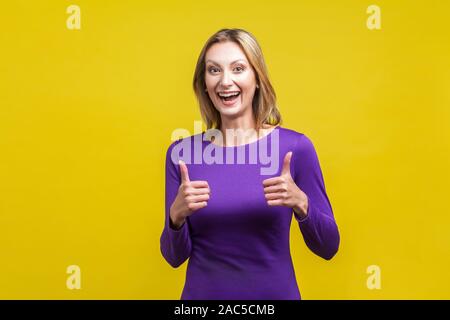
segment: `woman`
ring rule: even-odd
[[[194,90],[199,101],[202,116],[208,127],[208,131],[176,141],[169,146],[166,156],[166,213],[165,225],[161,237],[161,252],[170,265],[176,268],[189,258],[186,280],[181,299],[301,299],[290,254],[289,233],[293,213],[305,241],[312,252],[327,260],[331,259],[338,250],[340,238],[326,190],[319,162],[312,142],[303,134],[280,126],[281,117],[276,105],[276,96],[270,82],[261,50],[255,38],[249,33],[241,29],[221,29],[208,40],[199,56],[194,76]],[[180,161],[199,157],[191,157],[197,141],[201,142],[201,156],[210,158],[203,161]],[[269,154],[274,158],[276,170],[263,171]],[[237,154],[253,160],[246,163],[235,161]],[[254,161],[258,145],[258,155],[266,161]],[[231,131],[235,133],[245,131],[246,134],[226,135]],[[179,155],[180,146],[184,146],[183,155]]]

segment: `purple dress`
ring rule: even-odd
[[[296,300],[301,299],[292,262],[289,239],[292,216],[298,224],[306,244],[313,253],[327,260],[331,259],[338,250],[340,239],[339,232],[325,188],[324,181],[316,152],[311,140],[301,133],[279,126],[255,142],[239,146],[223,147],[204,140],[204,132],[173,142],[167,150],[165,169],[166,178],[165,191],[165,224],[160,240],[160,248],[163,256],[172,267],[176,268],[189,258],[181,300],[202,299],[208,300],[229,299],[257,300],[282,299]],[[190,180],[207,180],[212,193],[207,206],[194,212],[178,231],[169,222],[169,209],[175,198],[181,181],[178,159],[184,160],[187,166]],[[303,220],[288,206],[268,206],[264,194],[262,180],[280,175],[285,154],[293,151],[290,168],[291,175],[296,184],[308,197],[308,215]]]

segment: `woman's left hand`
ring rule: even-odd
[[[308,208],[308,197],[296,184],[292,178],[290,171],[290,163],[292,155],[291,151],[284,156],[282,172],[280,176],[267,179],[263,181],[265,197],[269,206],[286,206],[292,208],[301,218],[305,218],[307,216]]]

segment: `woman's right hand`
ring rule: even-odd
[[[197,210],[206,206],[210,196],[211,192],[207,181],[190,181],[187,166],[182,160],[179,160],[180,171],[181,175],[181,183],[179,187],[177,195],[170,209],[170,221],[176,229],[180,229],[184,223],[187,216],[189,216]]]

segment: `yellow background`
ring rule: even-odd
[[[450,5],[449,1],[226,1],[48,1],[10,1],[0,6],[0,299],[178,299],[184,284],[186,263],[178,269],[172,269],[159,252],[159,240],[164,220],[164,157],[174,128],[186,128],[193,132],[194,120],[201,119],[191,86],[192,75],[200,49],[211,34],[224,27],[240,27],[252,32],[261,44],[277,95],[284,126],[306,134],[314,143],[319,156],[327,190],[341,234],[341,248],[333,260],[325,261],[308,251],[294,220],[291,232],[292,255],[303,299],[411,299],[450,298],[450,208],[449,204],[450,44],[448,17]],[[73,264],[81,267],[81,290],[66,289],[66,267]],[[381,31],[366,28],[367,7],[376,3],[381,9]],[[81,30],[68,30],[66,9],[72,3],[81,7]],[[369,290],[366,285],[368,265],[378,265],[381,269],[381,290]]]

